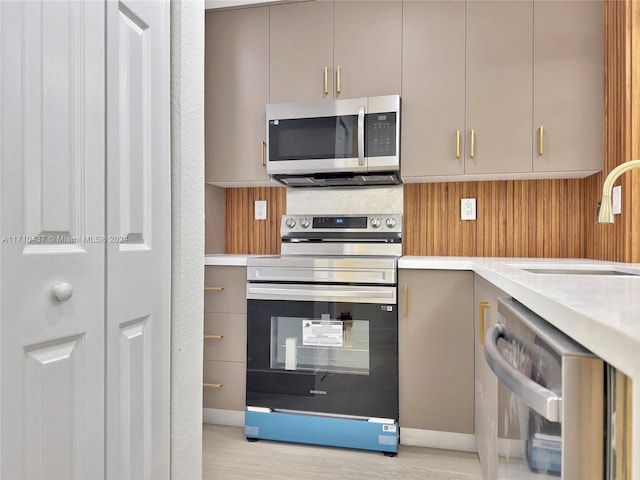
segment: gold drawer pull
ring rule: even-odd
[[[216,384],[212,384],[204,383],[203,386],[205,388],[222,388],[223,384],[220,383]]]
[[[473,129],[471,129],[471,134],[470,132],[471,138],[471,142],[470,157],[473,158],[474,158],[475,152],[475,130]]]
[[[456,158],[459,159],[460,157],[460,130],[457,130],[456,135]]]
[[[337,76],[336,83],[336,92],[337,94],[341,93],[341,67],[339,64],[337,67],[336,78]]]
[[[539,130],[539,154],[540,156],[544,155],[544,127],[540,125]]]
[[[206,340],[213,339],[220,339],[224,338],[224,335],[204,335],[204,339]]]
[[[485,309],[490,308],[491,304],[486,301],[480,301],[479,304],[479,341],[481,346],[485,345],[484,344],[485,330]]]
[[[204,287],[204,290],[207,291],[223,291],[224,289],[224,287]]]
[[[328,93],[328,67],[325,66],[324,69],[324,94],[327,95]]]
[[[266,141],[262,140],[260,143],[260,146],[261,166],[265,166],[266,164],[265,160],[266,152]]]
[[[408,314],[408,285],[405,285],[404,288],[404,316],[406,317]]]

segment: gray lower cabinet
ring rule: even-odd
[[[479,457],[484,479],[492,479],[497,478],[497,472],[498,382],[497,378],[490,369],[484,357],[484,339],[486,330],[497,321],[497,299],[508,295],[486,280],[475,274],[475,320],[474,325],[475,353],[475,434]]]
[[[399,417],[401,427],[448,432],[470,434],[474,433],[474,378],[473,273],[468,271],[401,269],[399,273]]]
[[[203,408],[241,411],[245,411],[246,401],[245,386],[246,368],[246,266],[205,266],[204,346],[203,397]]]

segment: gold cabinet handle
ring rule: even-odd
[[[266,141],[262,140],[261,143],[260,147],[261,151],[261,166],[265,166]]]
[[[486,301],[480,301],[479,304],[479,341],[481,346],[483,346],[485,339],[484,340],[485,334],[485,310],[491,307],[490,303]]]
[[[460,130],[457,130],[456,135],[456,158],[459,159],[460,157]]]
[[[220,339],[224,338],[224,335],[204,335],[204,339],[206,340],[215,339]]]
[[[471,134],[471,139],[470,144],[471,142],[470,153],[470,157],[473,158],[474,158],[475,152],[475,133],[474,129],[471,129],[470,136]]]
[[[539,154],[541,157],[544,153],[544,128],[545,127],[541,126],[539,128]]]
[[[328,93],[328,67],[325,66],[324,69],[324,94],[327,95]]]
[[[341,68],[338,64],[336,71],[336,93],[341,93]]]
[[[406,317],[408,314],[408,285],[405,285],[404,288],[404,316]]]
[[[219,383],[215,384],[203,383],[203,387],[206,388],[222,388],[223,384]]]
[[[224,287],[204,287],[204,290],[207,291],[223,291],[224,289]]]

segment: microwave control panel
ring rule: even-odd
[[[370,113],[365,116],[366,143],[365,152],[365,157],[387,157],[396,155],[397,123],[396,112],[388,112],[384,113]]]

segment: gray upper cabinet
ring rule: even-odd
[[[402,177],[405,182],[477,179],[566,177],[583,177],[602,169],[603,104],[602,1],[527,1],[509,2],[476,0],[464,2],[451,0],[442,2],[420,1],[403,1],[403,37],[402,90],[403,104]]]
[[[585,1],[576,2],[538,1],[534,2],[534,127],[535,131],[533,171],[540,172],[600,171],[603,167],[603,120],[604,116],[603,57],[603,6],[601,1]]]
[[[206,13],[205,54],[205,181],[225,186],[262,183],[268,184],[269,180],[263,163],[265,132],[265,107],[269,100],[269,7],[252,8],[210,12]]]
[[[404,1],[403,7],[402,146],[402,175],[405,181],[429,175],[460,175],[464,173],[465,87],[465,2],[453,1],[442,2],[424,1]]]
[[[401,85],[402,17],[402,1],[316,1],[271,6],[270,31],[270,102],[275,103],[394,94],[400,93]]]
[[[333,97],[334,80],[333,69],[333,1],[314,1],[270,6],[270,103],[324,100]]]
[[[465,174],[519,173],[532,171],[532,134],[533,16],[533,3],[529,2],[467,1],[466,76],[466,138],[468,147],[465,158]]]
[[[359,0],[341,1],[334,2],[334,62],[336,70],[340,69],[341,86],[334,88],[336,98],[350,98],[370,96],[399,94],[401,89],[402,16],[402,2],[396,0],[388,1],[363,1]]]

